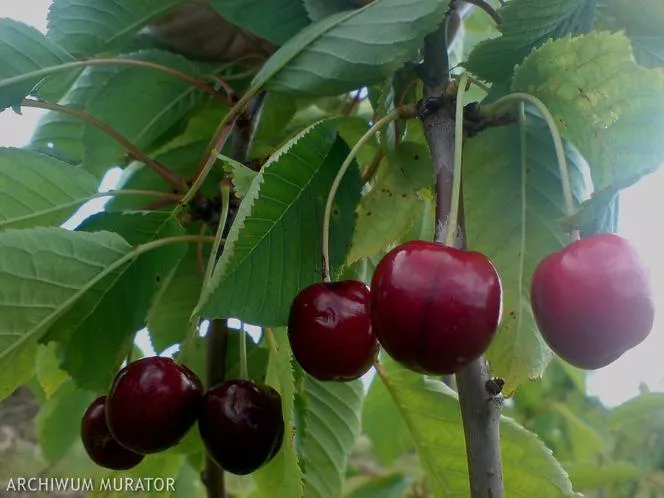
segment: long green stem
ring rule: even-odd
[[[330,188],[325,207],[323,220],[322,241],[322,279],[326,282],[330,282],[330,259],[329,252],[330,222],[332,207],[335,195],[342,180],[353,160],[361,148],[378,132],[394,121],[402,116],[403,112],[399,107],[379,120],[364,134],[351,150],[338,172]]]
[[[76,200],[22,216],[10,218],[0,222],[0,230],[4,230],[16,225],[20,225],[31,220],[57,213],[83,204],[92,200],[105,197],[109,197],[129,195],[144,196],[151,196],[169,199],[179,200],[182,195],[156,191],[140,190],[134,190],[129,189],[125,190],[113,190],[105,192],[99,192],[84,198]]]
[[[15,84],[37,79],[62,71],[84,67],[101,65],[104,66],[112,65],[141,67],[159,71],[186,82],[200,89],[226,104],[226,100],[217,92],[207,84],[187,74],[166,66],[147,61],[131,59],[110,59],[102,58],[100,59],[91,59],[69,62],[49,67],[8,78],[0,79],[0,88]]]
[[[123,135],[109,125],[89,114],[85,112],[52,102],[38,100],[24,99],[21,105],[25,107],[39,108],[59,112],[74,117],[95,127],[116,141],[126,149],[138,160],[142,162],[167,182],[177,189],[184,191],[187,189],[187,184],[179,175],[162,165],[147,155]]]
[[[214,242],[208,261],[203,281],[203,287],[207,288],[213,273],[214,268],[216,265],[219,248],[223,237],[223,233],[227,223],[230,203],[230,194],[231,186],[225,179],[221,185],[220,189],[221,197],[221,210],[219,222]]]
[[[455,118],[454,157],[452,182],[452,189],[451,202],[448,221],[448,228],[446,236],[446,245],[453,246],[456,238],[459,212],[459,208],[461,184],[462,155],[463,139],[463,109],[464,111],[463,99],[468,79],[467,75],[463,74],[458,82],[458,86],[456,99]]]
[[[575,206],[571,187],[571,183],[562,139],[558,129],[554,118],[544,103],[536,97],[526,93],[521,92],[517,92],[504,96],[486,107],[489,114],[493,114],[497,113],[507,104],[522,102],[528,102],[535,106],[538,110],[547,124],[554,143],[557,158],[565,205],[566,214],[570,218],[575,212]]]

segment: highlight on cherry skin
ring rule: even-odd
[[[372,324],[379,343],[391,357],[409,369],[426,374],[452,374],[485,352],[495,335],[502,313],[502,287],[500,277],[490,260],[480,252],[462,250],[427,241],[416,240],[404,243],[385,255],[375,269],[371,285],[371,310]]]
[[[196,421],[199,415],[203,393],[202,381],[188,368],[166,357],[146,357],[131,363],[118,372],[109,391],[106,407],[106,417],[109,429],[114,438],[123,446],[137,453],[144,454],[156,453],[174,446],[181,440]]]
[[[285,427],[283,418],[281,397],[277,391],[270,386],[256,384],[248,380],[232,379],[214,386],[205,393],[198,426],[200,434],[209,456],[224,470],[239,475],[245,475],[254,472],[274,458],[282,445]]]
[[[313,377],[322,381],[349,381],[359,378],[369,370],[377,358],[379,346],[371,324],[370,310],[371,294],[369,288],[365,283],[354,280],[316,283],[301,290],[291,304],[288,322],[288,337],[294,357],[302,368]]]
[[[85,411],[81,421],[81,438],[84,448],[90,459],[98,465],[113,470],[127,470],[136,466],[144,459],[143,455],[134,452],[122,446],[114,439],[109,430],[106,421],[106,396],[101,396],[94,400]]]
[[[533,275],[531,286],[531,304],[536,323],[542,336],[554,352],[565,361],[579,368],[590,370],[601,368],[613,362],[630,349],[644,341],[653,327],[655,308],[647,269],[641,261],[636,250],[626,239],[614,234],[598,234],[581,239],[546,257],[540,262]]]

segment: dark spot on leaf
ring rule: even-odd
[[[158,273],[155,278],[156,282],[159,283],[161,281],[161,277]]]
[[[417,153],[414,157],[414,160],[419,160],[420,158],[420,157]]]
[[[408,199],[408,194],[404,194],[406,193],[402,194],[402,198],[406,199],[407,197]]]
[[[367,211],[366,216],[370,216],[372,215],[372,211]]]
[[[333,211],[333,215],[336,216],[340,215],[339,214],[339,210],[338,209],[334,209]]]

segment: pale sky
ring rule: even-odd
[[[637,394],[639,384],[643,382],[652,390],[664,391],[664,304],[664,234],[660,227],[664,226],[664,167],[657,172],[624,192],[621,201],[620,234],[630,240],[640,252],[643,259],[650,270],[658,309],[655,326],[649,338],[639,346],[633,349],[611,365],[589,374],[588,383],[589,393],[599,395],[606,405],[616,405]],[[0,146],[22,146],[27,143],[37,119],[42,113],[38,110],[25,108],[21,117],[8,110],[0,114]],[[10,2],[6,0],[0,3],[0,17],[8,17],[25,22],[44,31],[49,0],[30,0],[22,2]],[[102,204],[98,203],[86,207],[87,212],[98,209]],[[106,188],[113,184],[117,175],[111,175],[106,183]]]

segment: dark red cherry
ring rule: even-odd
[[[531,302],[534,316],[541,334],[553,351],[569,363],[583,369],[596,369],[610,364],[627,351],[642,342],[649,334],[653,326],[655,309],[647,270],[640,260],[636,250],[624,238],[611,234],[598,234],[577,241],[543,259],[534,273],[531,286]]]
[[[295,298],[291,305],[288,324],[288,337],[294,357],[302,368],[316,379],[324,381],[329,380],[348,381],[358,378],[368,371],[376,359],[380,347],[372,330],[370,314],[370,290],[363,282],[350,280],[327,283],[317,283],[303,289]]]
[[[81,437],[84,448],[89,456],[96,464],[109,469],[118,470],[125,470],[133,468],[143,460],[144,456],[131,451],[120,445],[112,436],[107,426],[105,405],[107,396],[102,396],[93,401],[84,414],[81,423]]]
[[[147,357],[131,363],[118,372],[111,387],[107,403],[107,421],[111,433],[118,442],[127,448],[138,453],[147,454],[159,452],[176,445],[196,421],[200,410],[203,388],[201,382],[195,374],[184,365],[179,365],[170,358],[158,357]]]
[[[465,251],[426,241],[410,241],[388,252],[376,267],[372,281],[371,317],[375,333],[381,345],[389,355],[408,368],[418,372],[433,374],[451,374],[485,352],[494,337],[502,313],[502,291],[500,279],[492,263],[479,252]]]
[[[223,469],[234,474],[243,475],[253,472],[271,460],[279,452],[284,435],[284,422],[282,414],[281,398],[277,391],[268,386],[258,385],[246,380],[228,380],[208,390],[203,399],[203,405],[199,421],[199,432],[209,455]]]

